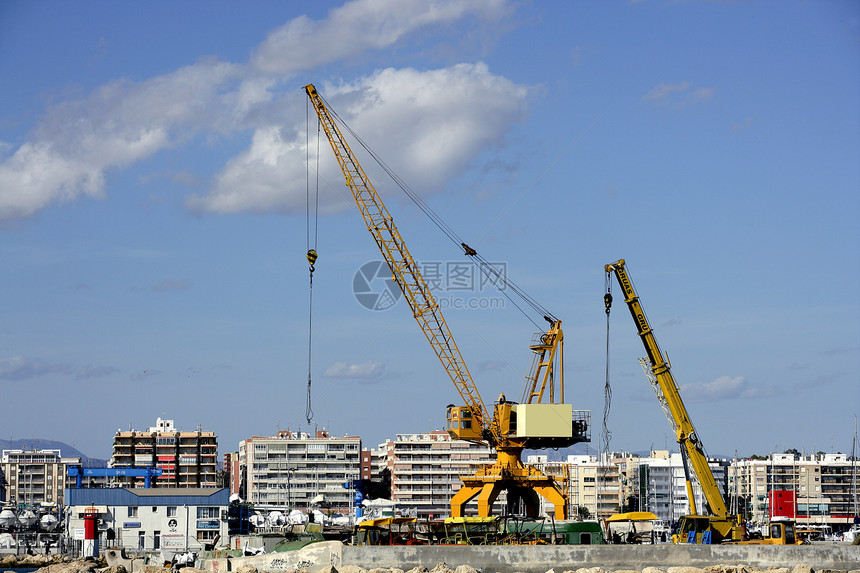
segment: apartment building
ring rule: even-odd
[[[732,460],[708,459],[709,466],[729,512],[742,514],[751,523],[761,523],[780,515],[795,518],[800,522],[831,525],[835,530],[847,527],[858,513],[858,483],[860,479],[860,467],[844,454],[799,455],[790,453],[772,455],[765,459]],[[569,515],[577,516],[583,507],[591,517],[607,517],[631,502],[636,505],[630,509],[653,512],[659,519],[672,523],[693,512],[706,513],[707,503],[697,479],[693,476],[693,505],[689,500],[681,454],[658,449],[646,457],[620,453],[603,454],[598,461],[597,456],[579,455],[568,456],[564,461],[548,461],[546,456],[529,456],[528,461],[555,478],[567,496]]]
[[[444,430],[413,434],[397,434],[395,440],[388,440],[378,447],[379,456],[391,473],[392,500],[403,510],[420,517],[440,517],[450,515],[450,500],[462,485],[460,476],[472,474],[482,465],[495,463],[495,452],[487,446],[454,439]],[[466,515],[477,515],[477,502],[473,500],[466,507]],[[500,513],[505,501],[504,493],[496,502],[494,512]]]
[[[568,504],[568,515],[572,517],[587,515],[590,519],[605,518],[619,512],[622,506],[623,494],[620,464],[611,462],[609,456],[601,456],[602,462],[596,455],[569,455],[562,461],[549,461],[545,455],[534,455],[527,458],[527,462],[554,478],[567,498]],[[542,499],[541,513],[552,514],[553,508]]]
[[[361,439],[356,436],[333,437],[323,429],[312,435],[302,432],[280,431],[275,436],[265,437],[256,436],[240,442],[237,463],[238,475],[231,478],[231,492],[239,494],[242,498],[255,504],[256,508],[287,510],[297,509],[306,510],[317,507],[324,507],[345,513],[353,507],[352,493],[344,484],[360,479],[362,466]]]
[[[682,457],[680,453],[670,453],[666,450],[652,451],[650,457],[639,459],[635,483],[636,489],[634,496],[638,503],[638,510],[653,512],[659,519],[672,523],[693,512],[687,491]],[[731,511],[731,499],[729,495],[728,477],[729,460],[709,459],[708,463],[720,493]],[[698,481],[694,475],[693,484],[693,502],[697,513],[705,513],[706,501]]]
[[[64,504],[64,492],[67,482],[67,466],[72,465],[80,465],[81,458],[62,458],[60,449],[24,451],[26,450],[3,450],[0,459],[0,472],[5,481],[5,497],[0,501],[9,504],[29,506],[59,504]]]
[[[165,420],[158,418],[155,426],[149,428],[145,431],[117,431],[114,437],[113,450],[109,468],[137,468],[158,467],[162,473],[153,482],[153,487],[179,487],[184,488],[205,487],[216,487],[217,453],[217,436],[212,432],[204,432],[200,427],[195,431],[181,431],[176,429],[173,420]],[[144,477],[117,476],[112,478],[111,485],[121,487],[144,487]]]
[[[858,513],[858,500],[857,487],[860,480],[860,467],[845,454],[813,454],[807,455],[786,453],[769,455],[766,459],[748,459],[736,461],[729,470],[729,481],[749,520],[758,523],[765,522],[775,515],[787,515],[801,522],[824,524],[837,528],[851,522]],[[773,492],[787,492],[788,503],[778,501],[780,496]]]

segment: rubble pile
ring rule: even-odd
[[[58,555],[45,555],[41,554],[33,555],[17,555],[11,554],[0,557],[0,571],[4,571],[14,568],[43,568],[51,565],[72,562],[71,558]]]

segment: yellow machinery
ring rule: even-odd
[[[560,448],[588,440],[589,413],[582,411],[574,413],[571,406],[563,403],[563,376],[561,359],[563,338],[560,321],[552,317],[545,317],[552,326],[531,345],[534,360],[521,403],[509,402],[501,395],[490,417],[438,305],[385,206],[343,137],[326,104],[313,85],[306,85],[305,89],[366,224],[424,334],[466,405],[447,407],[448,430],[452,437],[490,445],[497,451],[497,462],[484,467],[473,476],[463,477],[463,486],[451,499],[452,517],[462,517],[464,505],[478,495],[478,516],[489,516],[494,502],[501,491],[507,491],[509,505],[520,499],[524,504],[527,515],[536,516],[538,511],[537,496],[541,495],[554,505],[556,519],[567,518],[567,503],[562,491],[552,478],[520,462],[523,449]],[[475,257],[478,252],[462,242],[465,255]]]
[[[668,357],[664,358],[629,277],[623,259],[605,266],[606,275],[614,274],[623,292],[625,301],[636,325],[640,337],[646,349],[650,370],[649,377],[660,401],[675,431],[683,460],[688,498],[693,515],[682,517],[679,533],[680,541],[707,542],[717,543],[724,540],[740,540],[742,533],[739,517],[730,514],[719,490],[700,441],[679,393],[679,389],[671,372]],[[693,467],[707,503],[708,515],[698,515],[695,506],[689,464]],[[611,306],[612,296],[608,291],[604,298],[607,315]]]

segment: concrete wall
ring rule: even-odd
[[[262,572],[280,572],[292,569],[305,569],[312,572],[353,565],[369,570],[375,568],[397,568],[407,570],[420,565],[430,569],[443,562],[453,569],[460,565],[470,565],[483,573],[544,573],[552,569],[557,573],[588,567],[600,567],[606,570],[641,570],[647,567],[667,568],[677,566],[747,565],[763,569],[770,567],[793,567],[802,562],[817,570],[860,570],[860,546],[838,545],[764,546],[688,545],[624,546],[413,546],[381,547],[345,546],[337,542],[314,543],[299,551],[263,555],[254,557],[204,561],[198,563],[199,568],[218,573],[237,570],[244,565],[252,565]]]
[[[343,565],[358,565],[366,569],[398,567],[405,570],[421,565],[432,569],[437,563],[444,562],[452,568],[462,564],[470,565],[483,572],[514,573],[544,573],[552,568],[557,572],[587,567],[600,567],[607,570],[628,569],[640,570],[650,566],[664,569],[675,566],[692,566],[702,568],[713,565],[748,565],[764,569],[770,567],[792,567],[803,562],[818,570],[826,569],[849,570],[860,569],[860,547],[842,545],[765,546],[658,545],[654,546],[485,546],[469,547],[451,546],[395,547],[381,548],[344,546],[342,553]]]

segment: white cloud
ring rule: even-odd
[[[99,366],[87,365],[79,368],[75,373],[74,378],[77,380],[84,380],[104,377],[119,372],[119,370],[113,367],[105,366]]]
[[[642,100],[657,100],[665,98],[670,95],[677,92],[684,92],[690,88],[689,82],[684,82],[679,84],[659,84],[650,90],[647,94],[643,96]]]
[[[272,32],[260,46],[252,58],[252,65],[264,74],[283,75],[310,69],[366,51],[391,46],[407,35],[427,26],[450,24],[471,14],[488,19],[499,18],[509,11],[506,0],[483,0],[479,2],[456,0],[427,0],[415,1],[393,0],[358,0],[332,10],[324,21],[316,21],[304,16],[294,19]]]
[[[11,156],[0,162],[0,220],[27,217],[53,203],[61,203],[80,196],[103,197],[106,170],[139,161],[202,129],[230,129],[230,122],[212,118],[224,117],[229,99],[220,94],[220,88],[234,79],[236,68],[232,65],[210,62],[186,67],[169,74],[140,83],[120,81],[105,85],[96,90],[85,100],[65,102],[49,110],[34,132],[33,140],[22,144]]]
[[[0,359],[0,380],[16,381],[25,380],[49,374],[57,373],[66,374],[70,373],[72,369],[70,365],[59,363],[50,363],[40,359],[29,358],[22,356],[15,356]]]
[[[476,63],[429,71],[386,69],[347,85],[317,87],[340,117],[418,193],[438,190],[448,179],[462,171],[482,151],[503,144],[504,136],[511,126],[526,117],[529,89],[492,74],[484,63]],[[228,163],[218,176],[210,194],[190,196],[188,206],[194,209],[224,213],[244,211],[259,212],[304,210],[306,200],[306,167],[307,147],[304,134],[304,114],[295,125],[259,128],[255,133],[250,147]],[[323,137],[319,166],[323,180],[338,191],[344,190],[344,182],[329,146]],[[376,187],[381,180],[366,153],[346,134],[350,146]],[[320,207],[325,211],[339,210],[352,204],[341,195],[323,190]],[[311,152],[310,164],[316,165],[316,147]],[[295,134],[290,141],[283,137],[285,133]]]
[[[497,19],[509,11],[507,0],[405,2],[401,0],[356,0],[331,11],[325,20],[315,21],[299,16],[273,32],[259,46],[248,64],[238,64],[206,60],[142,82],[114,81],[95,89],[87,98],[65,101],[49,109],[34,130],[31,139],[14,148],[4,141],[0,149],[0,221],[29,217],[49,206],[83,197],[103,198],[106,190],[105,174],[109,169],[130,165],[164,149],[182,144],[201,134],[230,135],[257,127],[251,147],[223,167],[210,195],[190,198],[188,205],[195,209],[227,213],[241,211],[291,211],[305,188],[304,166],[294,155],[288,162],[282,144],[264,119],[304,128],[304,114],[275,91],[291,74],[343,58],[353,58],[367,50],[389,46],[428,26],[445,25],[470,17]],[[508,125],[522,117],[525,89],[489,74],[483,65],[425,72],[388,70],[348,87],[327,90],[333,101],[343,102],[337,95],[348,96],[371,112],[364,122],[356,115],[360,109],[344,109],[361,133],[370,117],[383,120],[387,139],[395,132],[412,132],[412,140],[402,158],[419,161],[416,171],[434,174],[436,183],[460,169],[482,146],[495,141]],[[436,123],[441,111],[456,95],[473,97],[450,121]],[[424,101],[410,107],[406,98],[422,95],[416,86],[403,85],[411,76],[440,102]],[[384,97],[401,107],[385,111],[370,97]],[[446,75],[456,83],[442,86]]]
[[[324,371],[323,375],[326,377],[348,379],[375,379],[380,377],[383,373],[386,365],[382,362],[367,361],[359,364],[352,364],[345,362],[336,362]]]
[[[154,377],[160,376],[163,373],[159,370],[151,370],[147,369],[131,374],[129,378],[133,381],[139,381]]]
[[[278,132],[268,128],[257,128],[249,148],[228,162],[224,169],[217,176],[213,190],[207,195],[191,195],[186,203],[188,207],[195,210],[225,213],[248,211],[261,213],[275,211],[293,211],[305,206],[306,180],[304,164],[304,154],[298,155],[294,152],[297,144],[304,150],[304,144],[283,141]]]
[[[776,388],[766,387],[753,387],[749,385],[744,377],[736,377],[722,376],[710,382],[685,384],[679,388],[683,401],[694,402],[767,397],[776,395]]]
[[[659,84],[653,88],[640,99],[647,101],[668,105],[672,107],[682,107],[686,105],[693,104],[707,100],[713,96],[715,92],[714,88],[707,87],[691,89],[692,85],[689,82],[685,81],[677,84]]]
[[[78,367],[63,363],[52,363],[41,359],[22,356],[15,356],[6,358],[0,358],[0,380],[17,381],[26,380],[52,374],[60,374],[70,376],[75,380],[82,380],[98,378],[119,372],[116,368],[108,366],[87,365]]]

